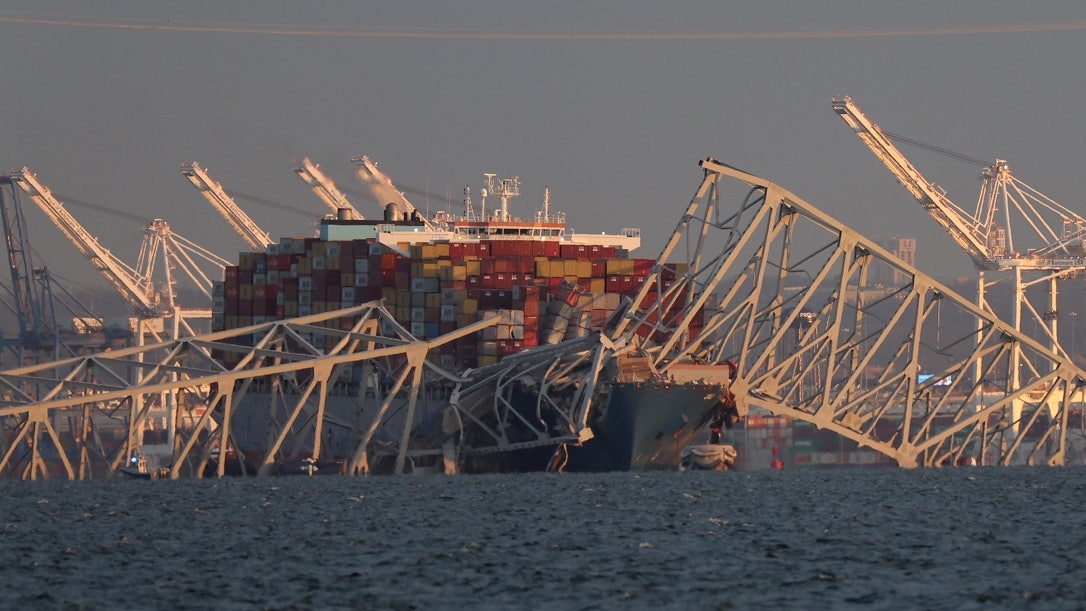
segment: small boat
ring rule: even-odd
[[[697,470],[706,470],[725,471],[733,468],[737,458],[737,451],[733,446],[722,444],[701,444],[686,447],[681,451],[680,471]]]

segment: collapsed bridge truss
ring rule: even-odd
[[[702,161],[703,179],[644,285],[607,327],[587,336],[526,351],[488,367],[456,374],[426,359],[442,346],[501,322],[494,316],[428,342],[414,338],[377,302],[349,309],[0,372],[0,476],[83,478],[117,471],[146,445],[141,439],[154,407],[170,407],[166,444],[170,477],[226,474],[233,460],[260,473],[274,473],[284,461],[340,459],[337,467],[346,474],[414,471],[422,463],[455,473],[466,458],[536,448],[559,449],[591,440],[593,422],[622,371],[617,362],[635,360],[646,383],[731,385],[741,415],[756,409],[814,423],[893,458],[902,467],[953,465],[968,457],[982,464],[1065,464],[1073,412],[1081,408],[1086,374],[1071,363],[777,185],[710,159]],[[260,396],[255,412],[265,421],[255,434],[265,439],[257,456],[230,458],[239,434],[254,436],[239,407]],[[118,422],[123,434],[111,444],[104,422]],[[345,413],[330,409],[333,396],[350,405]],[[330,323],[346,317],[356,321],[349,330]],[[1014,370],[1027,382],[1015,385]],[[67,417],[67,435],[58,432]]]
[[[1065,464],[1072,411],[1081,419],[1086,374],[1065,355],[1058,355],[788,191],[768,181],[710,159],[702,162],[705,178],[661,259],[678,246],[680,234],[691,235],[695,243],[690,271],[661,295],[685,294],[689,304],[654,356],[661,371],[692,356],[702,362],[733,362],[738,370],[732,389],[741,405],[810,422],[885,454],[904,467],[941,465],[975,461],[984,464]],[[685,333],[692,311],[705,306],[705,326],[695,338]],[[642,307],[626,318],[634,323],[663,315],[652,307]],[[722,193],[732,193],[740,204],[718,208]],[[643,300],[654,280],[651,276],[637,299]],[[1024,382],[1015,385],[1017,371]]]

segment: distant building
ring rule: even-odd
[[[891,237],[878,239],[877,243],[910,266],[915,267],[916,261],[915,257],[916,253],[917,242],[915,238],[906,238]],[[890,285],[896,285],[906,280],[907,275],[898,270],[892,270],[888,268],[878,268],[872,280],[875,284]]]

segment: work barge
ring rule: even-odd
[[[284,239],[261,253],[247,253],[214,289],[211,332],[0,372],[3,391],[0,477],[81,479],[119,474],[173,478],[229,475],[461,473],[548,470],[677,469],[682,450],[714,430],[753,418],[776,417],[834,433],[901,466],[1064,464],[1077,459],[1073,417],[1080,418],[1086,372],[778,185],[709,158],[700,162],[702,178],[657,259],[628,259],[615,244],[594,272],[590,244],[538,246],[546,240],[499,240],[524,254],[479,253],[480,237],[442,245],[413,219],[368,224],[345,218],[326,220],[319,240]],[[940,329],[939,320],[952,312],[973,324]],[[483,265],[521,265],[530,259],[534,267],[484,271]],[[495,284],[500,273],[504,284],[468,289],[469,277]],[[1028,372],[1028,382],[1011,385],[1011,370]],[[961,355],[948,360],[945,346],[959,347]],[[896,284],[874,283],[875,278],[898,277]]]

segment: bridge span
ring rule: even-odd
[[[690,388],[735,396],[736,417],[759,411],[810,422],[888,456],[903,468],[963,463],[1061,465],[1081,459],[1074,454],[1073,414],[1080,420],[1086,374],[1077,366],[780,186],[709,158],[700,163],[702,178],[644,285],[607,326],[587,336],[526,351],[484,368],[462,372],[445,370],[432,357],[445,345],[502,322],[494,316],[432,340],[417,340],[376,301],[344,310],[100,353],[0,372],[0,478],[82,478],[114,475],[152,457],[151,471],[175,478],[235,473],[271,474],[296,463],[333,467],[343,474],[459,472],[468,461],[528,451],[554,453],[549,468],[561,468],[557,459],[591,439],[615,385],[636,380],[665,398]],[[658,434],[690,435],[707,424],[708,417]],[[239,457],[238,447],[250,447],[259,438],[258,451]],[[349,329],[329,324],[346,317],[357,322]],[[655,409],[675,409],[664,399]]]

